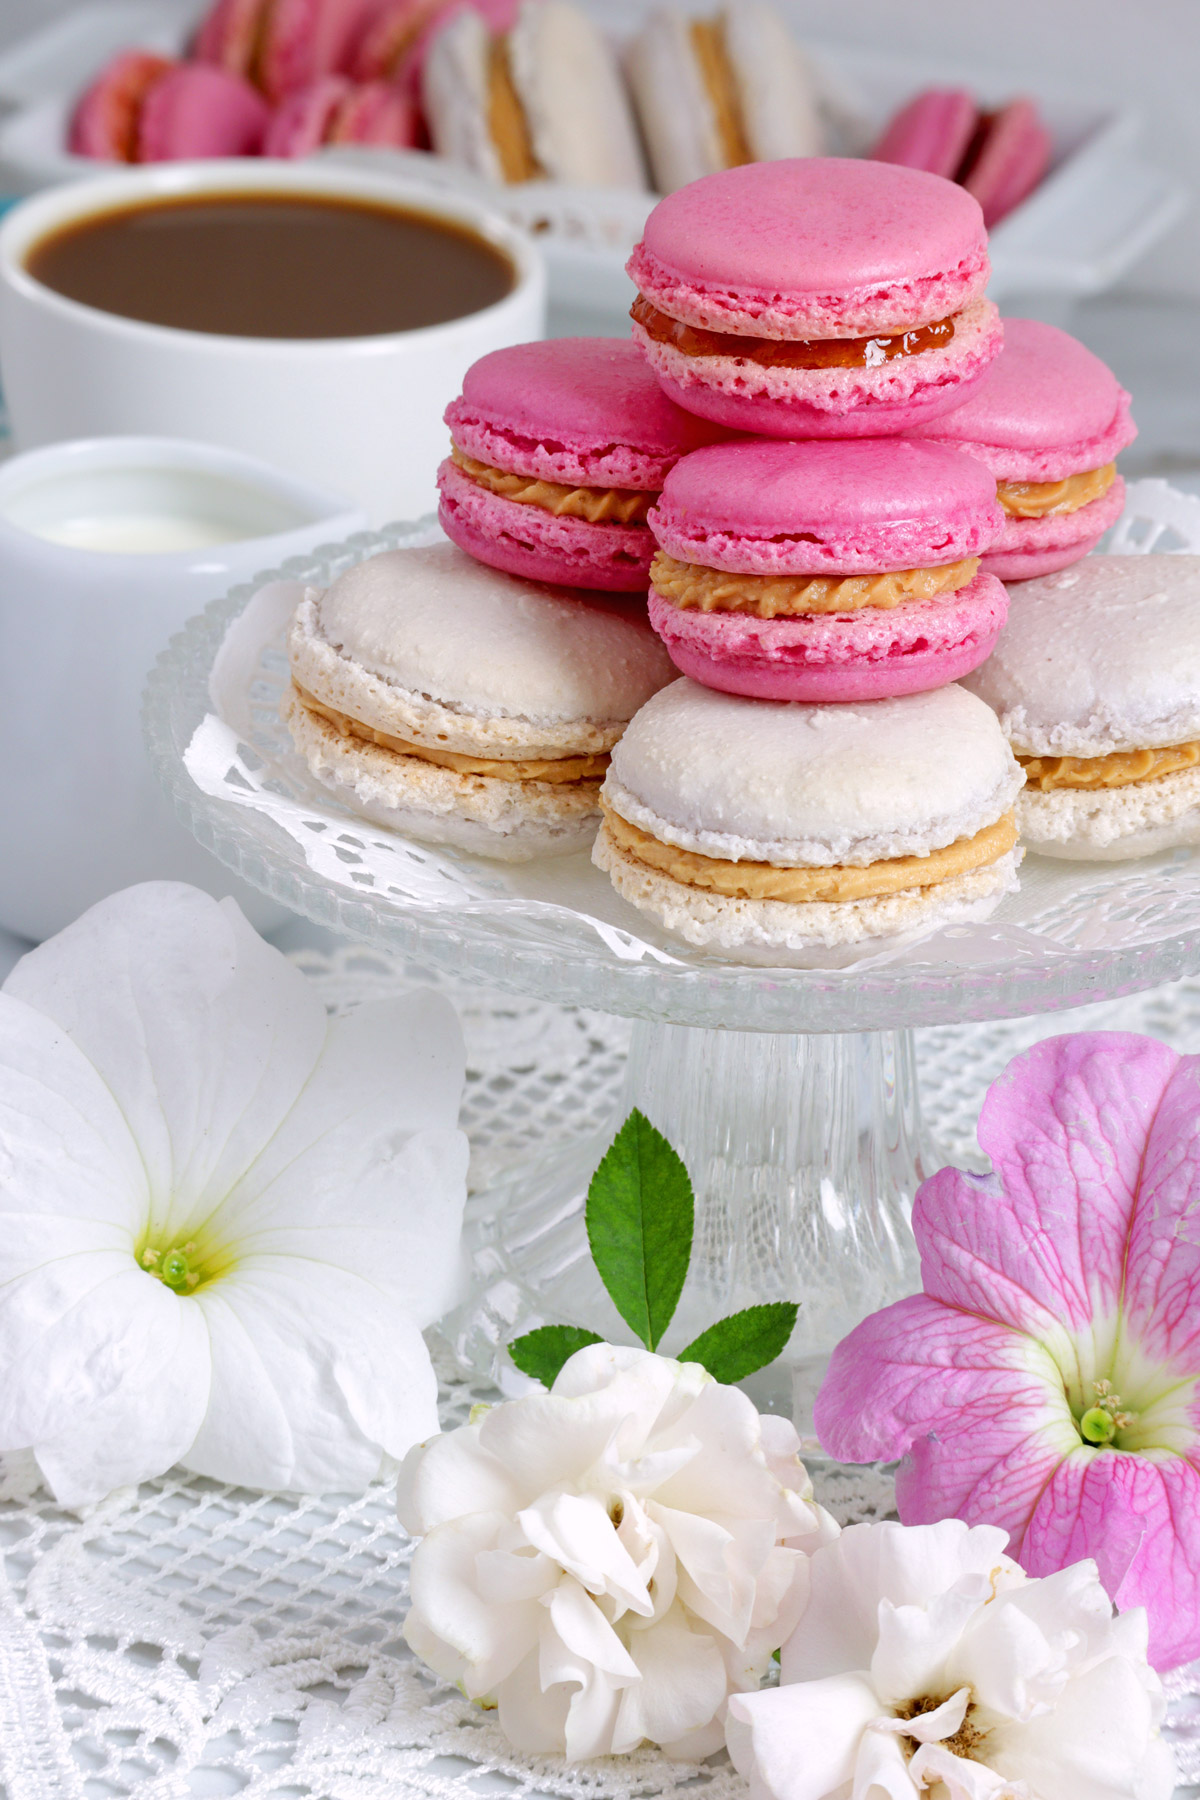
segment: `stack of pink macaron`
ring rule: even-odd
[[[476,364],[447,414],[454,447],[440,474],[442,526],[461,549],[505,572],[573,587],[647,590],[649,620],[683,679],[647,702],[612,753],[594,859],[626,899],[677,937],[741,960],[816,961],[989,913],[1017,883],[1015,796],[1023,780],[992,711],[955,684],[988,658],[1008,614],[1004,581],[1063,567],[1086,552],[1121,510],[1114,457],[1134,436],[1126,396],[1106,367],[1067,334],[1029,320],[1005,326],[985,294],[989,265],[983,209],[962,184],[901,164],[812,158],[737,166],[683,187],[656,206],[628,266],[638,288],[632,344],[581,341],[522,346]]]

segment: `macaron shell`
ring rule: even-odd
[[[768,161],[821,155],[824,137],[809,63],[787,24],[774,7],[752,0],[732,0],[721,13],[722,38],[737,92],[743,130],[755,160]]]
[[[898,358],[876,367],[805,369],[763,366],[738,357],[692,355],[651,338],[635,320],[632,332],[668,396],[682,406],[731,430],[787,438],[873,436],[901,434],[955,409],[982,380],[1002,344],[1002,327],[994,303],[979,300],[959,317],[954,338],[945,346]]]
[[[629,103],[612,50],[590,17],[570,0],[543,0],[522,6],[506,41],[508,65],[525,117],[534,158],[547,179],[574,185],[640,189],[646,186],[645,169]]]
[[[948,179],[953,179],[968,149],[978,117],[978,109],[970,93],[962,89],[930,89],[916,96],[893,117],[883,135],[870,152],[871,160],[924,170]]]
[[[103,160],[132,162],[136,159],[139,118],[145,95],[174,65],[170,59],[149,51],[133,50],[121,53],[108,64],[81,97],[74,110],[69,128],[68,147],[72,153]]]
[[[1130,397],[1104,363],[1070,334],[1037,320],[1004,318],[1002,348],[988,369],[986,379],[955,409],[917,431],[920,436],[961,446],[987,464],[998,480],[1053,481],[1107,464],[1138,435],[1129,412]]]
[[[263,91],[275,100],[325,74],[344,71],[357,40],[374,10],[375,0],[270,0],[256,55],[257,71]]]
[[[625,70],[647,152],[654,188],[666,195],[721,169],[724,163],[710,97],[703,81],[688,30],[688,21],[674,8],[656,9],[625,51]]]
[[[756,699],[818,703],[872,700],[939,688],[978,667],[992,651],[1008,610],[1004,586],[994,576],[979,572],[968,586],[949,596],[889,609],[863,608],[852,614],[800,616],[767,620],[740,613],[702,612],[677,608],[650,590],[649,618],[681,672],[705,686]]]
[[[377,7],[365,23],[350,58],[350,71],[355,80],[365,82],[389,79],[396,75],[423,30],[445,9],[444,0],[391,0],[390,4]]]
[[[658,543],[674,558],[712,568],[754,574],[861,573],[945,564],[983,553],[1002,531],[1003,519],[989,471],[960,451],[905,440],[792,443],[744,441],[706,448],[681,461],[669,475],[649,521]]]
[[[964,188],[979,201],[989,230],[1011,212],[1032,192],[1049,168],[1053,148],[1050,136],[1033,102],[1023,98],[1012,101],[989,122],[981,150],[962,179]]]
[[[331,125],[343,103],[353,92],[353,84],[344,76],[330,75],[294,92],[282,101],[273,114],[265,136],[263,152],[266,156],[297,157],[311,154],[324,145]]]
[[[646,526],[590,521],[567,516],[559,517],[542,508],[506,499],[486,491],[448,459],[439,470],[439,519],[450,540],[479,561],[518,577],[570,587],[622,593],[645,593],[655,542]]]
[[[1087,554],[1107,529],[1118,521],[1124,509],[1125,487],[1119,476],[1101,497],[1072,513],[1054,514],[1035,519],[1007,519],[1004,529],[980,565],[1005,581],[1025,580],[1068,567]]]
[[[921,171],[851,158],[802,158],[745,165],[722,171],[666,197],[652,212],[626,269],[643,294],[671,316],[700,327],[771,336],[808,338],[856,335],[948,317],[982,295],[989,275],[985,225],[977,201],[954,184]]]
[[[635,345],[629,341],[603,338],[566,338],[522,344],[490,353],[473,364],[464,378],[463,392],[444,415],[457,445],[473,458],[496,467],[560,482],[656,491],[680,456],[725,437],[725,433],[670,401]]]
[[[145,162],[258,154],[261,149],[270,120],[270,110],[263,98],[244,78],[212,65],[193,63],[177,65],[154,84],[146,95],[139,120],[138,161]]]
[[[327,138],[327,142],[388,146],[396,148],[416,147],[420,134],[420,121],[416,106],[406,91],[395,82],[375,81],[353,87],[332,118]]]
[[[248,77],[253,66],[263,20],[271,0],[217,0],[200,24],[191,47],[191,55],[194,60],[214,65]]]

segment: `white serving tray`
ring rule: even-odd
[[[1076,300],[1111,286],[1180,215],[1188,192],[1177,176],[1146,161],[1136,148],[1141,123],[1134,111],[1098,100],[1047,91],[1038,83],[1035,93],[1054,141],[1053,169],[1034,194],[992,233],[993,295],[1006,309],[1064,319]],[[65,152],[66,124],[75,95],[114,52],[131,44],[177,53],[203,5],[194,0],[115,0],[81,7],[0,55],[0,193],[18,194],[94,171],[96,164]],[[411,152],[343,151],[438,187],[467,187],[537,234],[549,264],[554,329],[621,330],[634,291],[622,268],[654,198],[631,191],[572,189],[544,182],[497,189],[433,157]],[[861,154],[894,111],[921,88],[941,84],[968,86],[986,104],[998,104],[1021,89],[1013,76],[915,57],[807,41],[838,150]],[[604,23],[628,27],[644,8],[628,4],[604,10]]]

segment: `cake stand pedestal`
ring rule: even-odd
[[[912,1028],[1046,1012],[1136,991],[1200,970],[1200,856],[1183,851],[1121,866],[1026,861],[1021,892],[985,924],[948,928],[926,944],[839,970],[764,969],[713,962],[658,933],[618,898],[584,855],[510,867],[421,846],[353,815],[310,782],[278,713],[288,676],[282,636],[303,584],[325,586],[346,568],[383,549],[433,541],[437,526],[422,522],[326,548],[218,601],[171,643],[152,675],[146,702],[147,742],[162,779],[197,837],[246,880],[319,923],[436,971],[498,989],[636,1019],[621,1105],[609,1129],[565,1146],[547,1145],[469,1204],[470,1293],[444,1327],[465,1371],[507,1383],[516,1378],[503,1345],[537,1323],[567,1321],[628,1339],[587,1258],[582,1214],[588,1179],[621,1120],[635,1104],[672,1140],[688,1167],[698,1196],[693,1267],[665,1348],[669,1353],[731,1309],[776,1298],[800,1302],[798,1325],[781,1363],[753,1380],[759,1404],[794,1409],[802,1426],[832,1346],[864,1316],[920,1286],[909,1216],[917,1185],[943,1161],[921,1121]],[[1200,505],[1157,481],[1135,485],[1115,542],[1121,549],[1200,548]]]

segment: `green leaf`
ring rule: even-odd
[[[778,1302],[754,1306],[723,1319],[697,1337],[688,1347],[678,1353],[679,1362],[699,1362],[717,1380],[726,1384],[737,1382],[775,1360],[783,1351],[795,1325],[799,1310],[798,1303]]]
[[[597,1271],[623,1319],[650,1350],[656,1349],[677,1307],[690,1261],[694,1221],[693,1189],[686,1168],[674,1149],[639,1110],[632,1112],[599,1165],[589,1187],[586,1212],[588,1241]]]
[[[543,1382],[547,1389],[551,1386],[567,1360],[578,1350],[603,1341],[597,1334],[577,1327],[565,1325],[551,1325],[535,1329],[513,1341],[509,1346],[509,1353],[516,1367],[526,1374]]]

